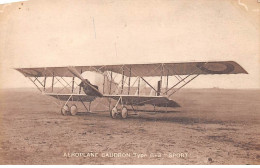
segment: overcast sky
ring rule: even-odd
[[[198,0],[194,1],[178,0],[163,0],[159,1],[149,0],[109,0],[105,1],[71,0],[31,0],[24,2],[17,2],[10,5],[0,5],[0,49],[1,67],[0,88],[15,87],[33,87],[32,83],[21,74],[11,68],[16,67],[30,67],[82,65],[143,63],[201,61],[233,60],[239,63],[250,74],[236,75],[223,75],[201,76],[186,87],[204,87],[209,88],[213,87],[228,88],[260,88],[260,35],[259,27],[260,13],[259,2],[247,0],[242,1],[232,0]]]

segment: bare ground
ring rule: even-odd
[[[125,120],[119,119],[111,119],[108,112],[104,112],[96,114],[84,113],[74,116],[61,116],[59,109],[52,101],[55,99],[40,94],[34,90],[26,89],[17,89],[13,90],[0,90],[1,123],[0,136],[1,140],[0,153],[0,164],[260,164],[260,90],[233,90],[211,89],[202,90],[194,89],[187,89],[180,92],[173,97],[182,107],[166,113],[140,113]],[[73,153],[88,153],[93,152],[98,153],[98,157],[65,157],[64,154]],[[107,153],[130,153],[132,157],[101,157]],[[102,104],[96,105],[93,103],[94,109],[103,109]],[[143,158],[134,157],[133,153],[143,154]],[[150,157],[153,153],[161,154],[161,157]],[[181,157],[177,154],[185,154],[185,157]],[[146,106],[141,109],[148,109]],[[171,154],[175,154],[172,159]]]

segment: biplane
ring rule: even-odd
[[[15,69],[20,72],[26,77],[45,95],[54,97],[60,101],[61,115],[76,115],[78,112],[78,108],[76,104],[69,106],[69,102],[73,102],[82,103],[88,112],[91,112],[90,108],[91,103],[97,99],[107,99],[108,104],[107,109],[110,113],[111,118],[115,118],[119,116],[124,119],[128,117],[128,110],[135,110],[135,107],[146,105],[151,105],[155,107],[175,108],[181,106],[170,97],[200,75],[223,74],[236,74],[247,73],[240,65],[233,61],[217,61],[215,62],[195,62],[173,63],[130,64],[112,65],[78,66],[56,67],[19,68]],[[89,79],[92,75],[99,76],[95,83]]]

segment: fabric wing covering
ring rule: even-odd
[[[176,102],[167,98],[168,97],[160,96],[146,96],[138,95],[140,96],[126,95],[106,95],[103,97],[112,98],[116,100],[117,100],[121,97],[123,104],[135,105],[139,105],[149,104],[161,107],[180,107],[180,105]]]
[[[140,76],[144,77],[163,76],[183,75],[202,74],[206,75],[207,74],[232,74],[247,73],[240,65],[233,61],[219,61],[215,62],[196,62],[174,63],[165,63],[143,64],[132,64],[110,65],[88,66],[72,66],[80,73],[87,71],[91,71],[98,72],[102,73],[106,71],[110,71],[122,74],[123,72],[125,76],[130,77],[128,76],[135,77]],[[44,77],[44,76],[48,77],[53,76],[67,77],[71,77],[75,76],[68,70],[68,67],[43,67],[41,68],[15,68],[20,72],[26,77]]]
[[[94,100],[95,100],[96,97],[92,96],[89,96],[85,94],[65,94],[49,93],[43,93],[46,95],[51,96],[57,99],[64,101],[66,101],[70,99],[70,101],[77,101],[90,102]]]

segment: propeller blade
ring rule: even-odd
[[[84,79],[82,75],[73,67],[68,67],[68,70],[74,75],[80,79],[81,79],[82,82],[90,87],[92,87],[90,88],[94,90],[93,91],[97,93],[98,96],[102,97],[104,95],[100,92],[99,91],[99,90],[95,88],[95,87],[90,84],[90,82],[85,81],[88,79]]]
[[[68,67],[68,70],[74,75],[83,81],[85,80],[79,72],[73,67]]]

